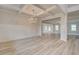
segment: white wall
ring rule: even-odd
[[[40,29],[41,27],[40,26],[40,22],[33,24],[28,22],[28,20],[26,16],[26,15],[21,14],[23,15],[19,14],[17,13],[19,12],[10,11],[6,12],[8,11],[0,11],[0,42],[12,40],[23,39],[23,38],[27,38],[35,36],[37,36],[41,35]]]

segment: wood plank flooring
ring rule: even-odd
[[[58,39],[56,35],[56,37],[53,35],[44,35],[41,37],[37,37],[26,39],[17,40],[8,42],[0,43],[0,54],[3,55],[78,55],[79,53],[79,39],[70,39],[66,42],[59,40],[59,36]]]

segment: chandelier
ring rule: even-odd
[[[37,20],[38,18],[34,9],[35,8],[32,9],[33,15],[30,21],[32,23],[37,23]]]

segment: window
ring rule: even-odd
[[[51,25],[51,32],[53,32],[53,25]]]
[[[51,26],[49,26],[48,29],[48,31],[51,31]]]
[[[49,24],[43,24],[43,32],[48,33],[53,32],[53,25]]]
[[[43,31],[46,32],[50,32],[51,30],[51,28],[49,24],[44,24],[43,27]]]
[[[72,24],[71,27],[71,31],[76,31],[76,24]]]
[[[56,32],[57,31],[59,30],[59,26],[57,25],[55,25]]]
[[[44,30],[47,31],[47,29],[48,29],[46,25],[45,24]]]

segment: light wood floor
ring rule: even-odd
[[[79,39],[70,39],[66,42],[59,40],[59,36],[58,38],[52,35],[44,35],[41,37],[37,37],[26,39],[24,39],[13,41],[8,42],[0,43],[0,54],[2,55],[3,54],[7,55],[10,54],[15,55],[13,54],[22,55],[74,55],[79,54]]]

